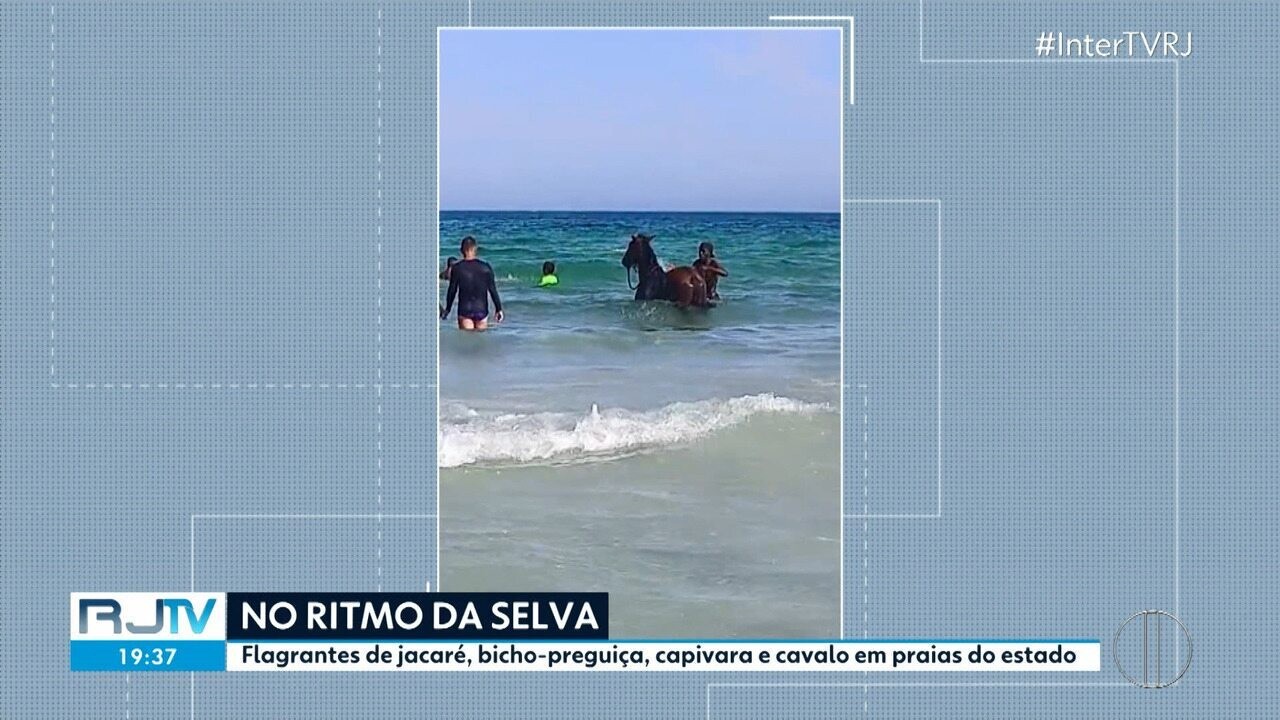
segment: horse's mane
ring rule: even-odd
[[[655,252],[652,247],[651,242],[643,243],[646,255],[646,259],[650,266],[651,267],[660,265]]]

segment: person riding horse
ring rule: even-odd
[[[638,272],[635,300],[666,300],[674,302],[681,307],[711,307],[705,280],[701,272],[689,266],[678,266],[664,272],[651,245],[653,237],[642,233],[633,234],[621,262],[628,272],[628,282],[630,286],[630,271],[634,267]]]

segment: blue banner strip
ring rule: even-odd
[[[70,670],[75,671],[126,671],[130,672],[151,671],[226,671],[226,642],[219,640],[154,641],[150,642],[103,640],[70,640]]]

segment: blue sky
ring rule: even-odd
[[[838,31],[629,31],[443,31],[440,36],[440,188],[442,209],[839,211],[840,39]]]

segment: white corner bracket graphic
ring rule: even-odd
[[[848,21],[848,54],[849,60],[848,75],[849,91],[848,96],[850,105],[855,104],[854,40],[855,36],[855,20],[853,16],[808,16],[770,15],[769,21]],[[842,42],[842,52],[843,48],[844,28],[841,26]]]

